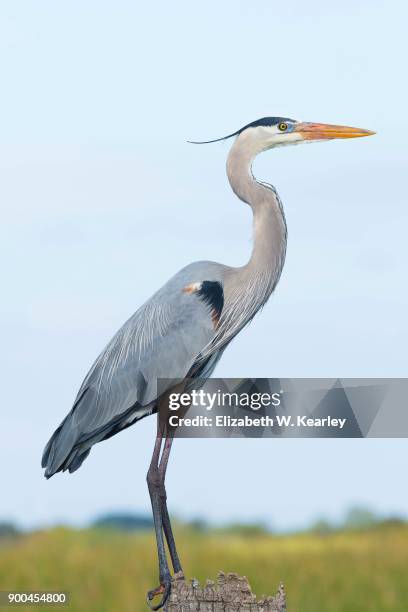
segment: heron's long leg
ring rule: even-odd
[[[172,530],[171,523],[167,507],[167,496],[165,486],[165,478],[168,462],[173,440],[173,436],[171,435],[165,439],[164,446],[159,466],[159,473],[161,485],[162,520],[162,524],[170,554],[173,567],[175,573],[182,573],[182,569],[176,547],[175,541]]]
[[[148,593],[148,602],[152,610],[157,610],[164,605],[170,592],[171,581],[171,577],[166,555],[163,533],[161,490],[162,486],[159,471],[159,461],[162,442],[162,434],[158,428],[156,440],[150,466],[147,475],[147,482],[151,501],[157,546],[159,565],[159,572],[160,586]],[[151,605],[150,602],[156,595],[162,595],[161,601],[156,605]]]

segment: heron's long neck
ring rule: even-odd
[[[231,149],[227,162],[227,173],[230,184],[235,194],[242,200],[251,206],[253,213],[253,250],[249,261],[244,267],[238,269],[241,280],[251,285],[256,284],[258,293],[261,297],[261,303],[265,302],[273,290],[280,277],[286,253],[287,232],[284,214],[279,197],[273,187],[259,182],[254,178],[251,168],[252,162],[257,152],[252,142],[241,135],[235,142]]]

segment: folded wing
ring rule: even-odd
[[[61,470],[73,471],[78,468],[89,453],[92,445],[117,433],[155,410],[157,395],[157,378],[181,379],[192,373],[205,371],[206,376],[217,361],[215,354],[208,361],[209,367],[196,369],[194,365],[201,351],[211,343],[223,305],[223,290],[217,269],[210,270],[204,263],[190,265],[176,275],[125,323],[98,357],[82,384],[72,409],[50,439],[44,451],[42,462],[46,478]]]

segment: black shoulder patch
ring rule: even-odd
[[[218,323],[224,304],[224,297],[223,288],[220,282],[216,281],[203,281],[199,290],[198,288],[197,294],[202,300],[210,306],[212,312],[212,316],[214,323]]]

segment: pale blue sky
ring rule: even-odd
[[[0,180],[2,275],[2,395],[0,469],[2,497],[1,517],[12,517],[27,525],[64,520],[78,522],[109,508],[148,509],[145,476],[154,436],[153,418],[94,448],[80,472],[44,481],[39,463],[43,445],[68,410],[90,363],[121,323],[172,274],[191,260],[210,259],[232,264],[242,264],[250,251],[250,210],[233,197],[224,175],[229,142],[195,148],[185,140],[220,137],[263,115],[277,115],[370,128],[379,132],[375,138],[280,149],[263,155],[254,165],[257,176],[277,186],[285,207],[289,231],[288,257],[278,290],[260,316],[230,346],[216,372],[218,376],[406,376],[407,316],[407,136],[406,33],[407,3],[366,0],[329,3],[316,0],[279,3],[230,1],[201,3],[4,1],[0,9]],[[170,510],[186,517],[201,515],[217,520],[262,518],[280,527],[301,525],[320,513],[336,517],[351,503],[366,503],[385,512],[407,512],[407,444],[405,440],[177,441],[168,474]],[[249,490],[239,491],[243,473]]]

